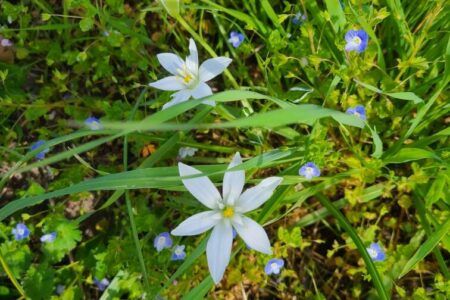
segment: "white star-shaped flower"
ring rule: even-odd
[[[282,181],[282,177],[271,177],[263,180],[257,185],[242,193],[245,182],[245,174],[244,170],[225,172],[223,183],[223,197],[219,192],[209,178],[205,176],[186,179],[182,179],[184,186],[197,200],[210,209],[210,210],[193,215],[184,221],[170,233],[176,236],[188,236],[200,234],[212,228],[212,232],[207,244],[207,259],[210,272],[215,284],[221,280],[230,259],[233,237],[233,227],[247,245],[253,249],[266,254],[271,254],[272,252],[268,237],[262,226],[243,214],[258,208],[269,199],[275,189]],[[179,162],[179,172],[181,177],[203,174],[198,170]],[[236,153],[228,168],[228,170],[242,163],[240,154]]]
[[[191,96],[196,99],[202,98],[213,94],[211,88],[205,83],[220,74],[225,70],[232,60],[226,57],[218,57],[209,59],[203,62],[199,68],[197,47],[193,39],[189,39],[189,47],[190,53],[184,62],[178,55],[171,53],[159,53],[157,57],[161,65],[173,75],[159,80],[155,82],[149,83],[149,86],[166,91],[179,91],[172,95],[172,100],[165,104],[163,110],[171,106],[188,100]],[[214,101],[205,101],[204,104],[215,106]]]

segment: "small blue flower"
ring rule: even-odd
[[[33,151],[37,149],[46,143],[46,141],[42,140],[38,140],[38,141],[32,144],[31,147],[31,151]],[[43,159],[45,158],[45,154],[49,152],[49,149],[47,148],[36,154],[35,158],[36,157],[38,159]]]
[[[275,274],[279,274],[284,265],[284,260],[282,259],[276,259],[276,258],[268,261],[266,265],[264,270],[267,275]]]
[[[320,169],[312,162],[308,162],[300,168],[299,173],[299,175],[303,176],[308,179],[312,179],[311,178],[320,176]]]
[[[365,107],[362,105],[357,105],[357,106],[349,108],[346,111],[347,114],[355,115],[356,116],[363,120],[366,120],[366,116]]]
[[[172,240],[169,233],[168,232],[164,232],[155,237],[154,241],[154,245],[155,249],[159,252],[164,249],[172,247]]]
[[[371,243],[370,247],[366,249],[372,260],[377,262],[380,261],[384,261],[385,259],[385,253],[384,251],[378,243]]]
[[[301,13],[301,12],[297,12],[299,13],[296,13],[292,20],[292,23],[295,25],[301,25],[307,20],[307,16]]]
[[[186,256],[186,254],[184,250],[185,249],[185,245],[177,245],[175,248],[174,252],[172,253],[171,260],[174,261],[180,260],[184,260]]]
[[[349,30],[345,35],[346,44],[345,49],[345,51],[349,52],[350,51],[355,51],[359,53],[363,52],[367,47],[368,43],[368,34],[363,30]]]
[[[88,117],[84,122],[87,127],[92,130],[99,130],[103,128],[102,124],[100,123],[99,119],[98,119],[94,117]]]
[[[103,278],[103,279],[99,281],[97,278],[94,278],[94,282],[97,286],[100,291],[104,291],[106,288],[110,283],[108,279],[107,278]]]
[[[51,242],[52,242],[56,239],[57,233],[55,232],[51,232],[51,233],[43,235],[42,237],[41,235],[40,241],[44,243]]]
[[[30,233],[29,229],[28,228],[25,224],[21,223],[18,223],[15,228],[12,229],[12,233],[14,236],[15,240],[22,240],[28,237]]]
[[[244,35],[241,33],[235,31],[231,31],[233,32],[230,32],[230,37],[228,40],[228,42],[232,44],[234,48],[235,48],[239,47],[244,40]]]
[[[57,285],[56,289],[56,293],[59,295],[61,295],[65,290],[65,286],[63,285]]]

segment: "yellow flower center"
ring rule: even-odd
[[[181,67],[183,68],[179,68],[177,71],[178,76],[181,77],[181,78],[185,84],[190,84],[194,79],[194,75],[190,72],[185,64]]]
[[[233,217],[234,213],[234,209],[230,207],[228,207],[224,210],[223,211],[223,216],[227,218],[229,218]]]
[[[193,78],[193,76],[191,74],[187,73],[186,73],[183,78],[183,80],[186,84],[190,82]]]
[[[353,39],[353,43],[355,43],[357,45],[361,44],[362,41],[361,40],[359,37],[354,37]]]
[[[306,173],[308,174],[312,174],[313,172],[313,168],[309,167],[306,168]]]

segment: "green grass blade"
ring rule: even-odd
[[[435,232],[431,234],[428,238],[419,248],[415,253],[408,261],[401,272],[398,278],[400,278],[407,274],[410,271],[421,261],[429,254],[450,231],[450,219],[449,219],[437,228]]]
[[[323,206],[327,208],[330,213],[336,218],[339,223],[349,235],[355,244],[365,263],[367,270],[371,277],[374,285],[378,293],[379,298],[385,300],[391,299],[384,286],[381,278],[376,267],[368,253],[363,243],[355,230],[341,212],[324,196],[320,194],[316,195]]]

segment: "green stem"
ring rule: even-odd
[[[133,213],[132,205],[130,200],[129,193],[128,189],[125,193],[125,198],[127,209],[128,214],[130,221],[131,228],[133,240],[135,245],[136,251],[138,258],[142,271],[144,279],[144,286],[148,294],[150,291],[149,279],[145,264],[144,258],[142,252],[142,247],[140,243]],[[124,135],[123,154],[123,161],[124,171],[128,170],[128,135]],[[146,90],[144,89],[141,94],[137,101],[131,114],[129,120],[133,119],[136,112],[137,108],[141,102],[144,97]]]
[[[14,276],[11,270],[5,260],[0,250],[0,263],[4,270],[7,275],[17,290],[21,295],[22,296],[21,298],[27,299],[25,291],[23,289]]]
[[[386,291],[381,278],[376,267],[373,262],[366,249],[363,243],[354,229],[342,213],[322,194],[318,193],[316,195],[319,200],[324,207],[334,216],[349,235],[352,239],[361,255],[366,265],[368,271],[371,276],[374,285],[377,290],[379,297],[384,300],[390,299],[387,291]]]

